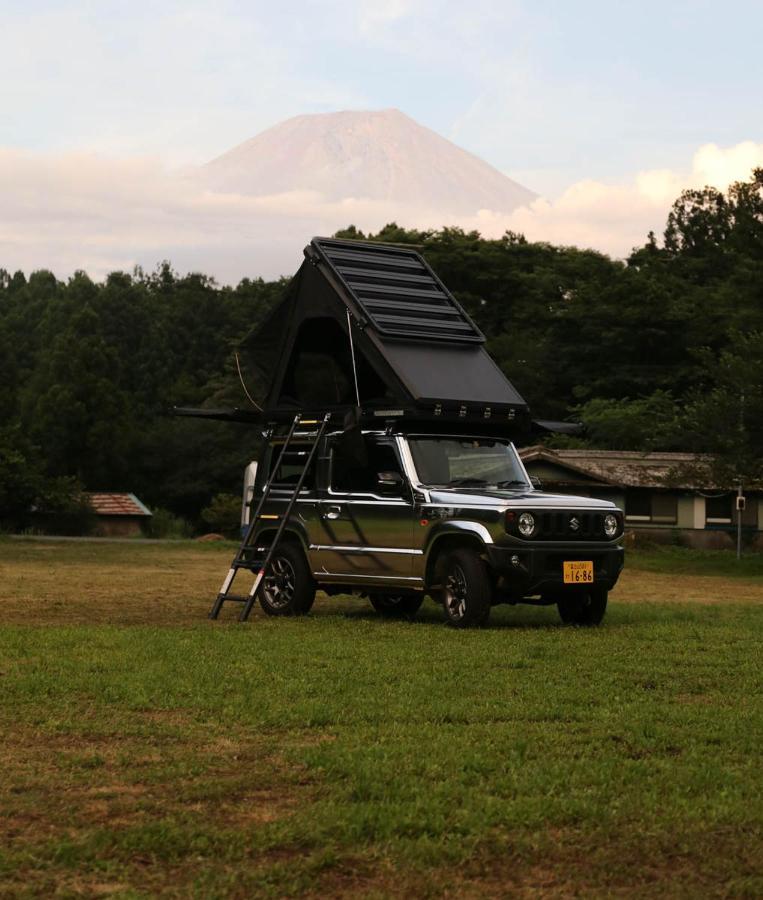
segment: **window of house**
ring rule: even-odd
[[[678,499],[676,495],[668,493],[643,489],[631,489],[626,492],[625,505],[626,518],[635,522],[652,522],[656,524],[673,524],[677,523]]]
[[[677,520],[678,503],[676,495],[667,493],[654,493],[652,496],[652,521],[656,523],[665,524],[675,524]]]
[[[731,525],[733,516],[734,499],[731,493],[719,496],[711,497],[707,497],[705,501],[705,513],[707,525]]]
[[[631,489],[626,491],[625,504],[625,508],[626,518],[635,521],[650,521],[652,514],[652,496],[650,491],[638,489]]]

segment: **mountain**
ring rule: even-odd
[[[329,202],[354,198],[454,214],[473,214],[483,208],[506,214],[535,199],[536,195],[483,161],[395,109],[376,111],[347,111],[294,117],[266,130],[205,165],[201,173],[206,184],[214,191],[259,196],[305,191],[316,192]]]

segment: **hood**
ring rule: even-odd
[[[526,508],[568,508],[615,509],[617,505],[610,501],[588,497],[583,497],[565,494],[555,494],[537,490],[507,490],[471,488],[467,491],[462,488],[438,488],[430,491],[431,501],[455,506],[494,506],[499,505],[508,507],[519,506]]]

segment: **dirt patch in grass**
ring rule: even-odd
[[[657,573],[626,567],[615,589],[611,594],[611,601],[628,603],[655,602],[691,604],[763,604],[763,584],[760,580],[738,578],[730,579],[719,576],[696,576],[681,574]]]
[[[164,866],[157,861],[178,854],[188,857],[193,872],[193,852],[183,844],[196,829],[203,835],[226,834],[246,847],[262,828],[276,825],[310,802],[314,787],[304,771],[274,755],[262,737],[242,732],[226,736],[210,735],[189,719],[185,733],[177,734],[178,713],[161,729],[158,714],[137,715],[123,734],[94,734],[89,727],[79,734],[57,734],[22,726],[7,730],[0,748],[0,764],[6,789],[0,798],[0,896],[48,895],[48,871],[57,868],[56,890],[84,896],[105,895],[125,890],[126,885],[153,893],[151,874],[161,867],[163,887],[170,887]],[[120,874],[111,881],[101,870],[116,869]],[[187,872],[176,884],[189,887]],[[271,865],[265,854],[262,865]]]
[[[0,541],[0,616],[5,624],[52,625],[99,625],[104,624],[188,627],[207,623],[207,613],[227,571],[233,551],[232,545],[164,544],[108,544]],[[760,579],[638,570],[638,555],[629,561],[612,596],[613,602],[705,604],[763,603],[763,584]],[[344,598],[327,598],[320,593],[314,609],[316,615],[334,612],[362,611],[369,605],[363,601]],[[225,608],[220,624],[233,624],[229,620],[239,612]],[[422,617],[438,618],[437,613],[424,607]],[[263,615],[255,606],[254,619]]]
[[[307,896],[348,898],[361,897],[440,898],[493,898],[626,897],[633,898],[758,896],[763,882],[763,866],[759,854],[759,836],[713,830],[693,835],[677,834],[674,839],[627,830],[615,834],[569,828],[548,830],[529,843],[526,837],[496,836],[488,846],[476,847],[471,857],[461,863],[435,867],[402,867],[387,859],[345,858],[319,876]]]

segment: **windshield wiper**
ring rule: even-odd
[[[498,482],[497,485],[498,488],[506,488],[511,486],[516,485],[527,487],[528,485],[526,481],[522,479],[514,479],[510,480],[506,480]]]
[[[486,485],[488,482],[484,479],[472,477],[463,477],[459,478],[453,479],[447,483],[446,487],[461,486],[477,486]]]

